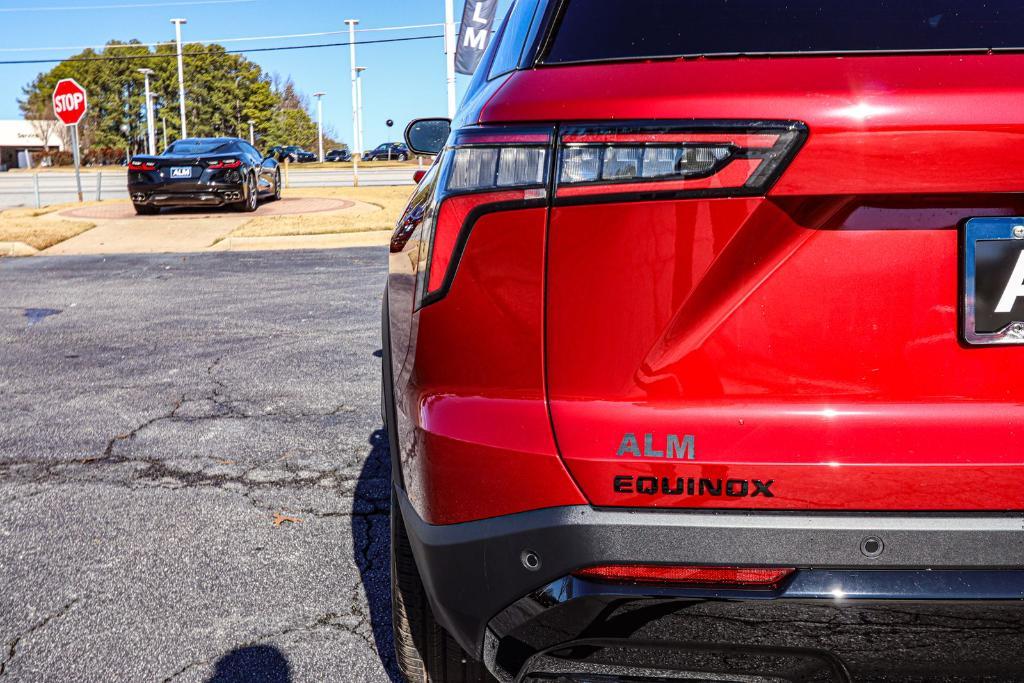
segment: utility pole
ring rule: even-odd
[[[249,138],[250,144],[255,145],[254,127],[255,121],[251,119],[248,120],[249,130]]]
[[[445,31],[444,29],[447,77],[448,118],[454,119],[457,105],[456,96],[456,83],[455,60],[457,45],[457,40],[455,30],[454,7],[454,0],[445,0]]]
[[[170,19],[175,26],[177,53],[177,63],[179,87],[179,100],[181,123],[181,139],[187,138],[186,108],[185,97],[181,28],[188,21],[183,18]]]
[[[153,103],[150,88],[150,76],[154,73],[154,69],[145,68],[141,68],[137,71],[144,75],[146,104],[148,151],[149,155],[156,155],[156,144],[155,125],[153,107]]]
[[[359,187],[359,161],[362,151],[359,141],[359,134],[360,126],[358,100],[355,26],[360,22],[355,19],[348,19],[344,22],[349,28],[350,56],[351,68],[352,96],[353,128],[353,145],[357,146],[356,153],[352,154],[353,172],[353,187]]]
[[[167,131],[166,120],[166,116],[162,116],[163,143],[163,149],[167,150],[166,149],[168,145]]]
[[[367,67],[356,67],[357,77],[357,97],[358,119],[359,123],[358,128],[358,146],[361,152],[365,150],[364,131],[363,102],[362,86],[363,74],[367,69]]]
[[[320,163],[324,163],[323,127],[323,112],[322,97],[327,93],[322,91],[313,93],[313,96],[317,98],[317,115],[318,137],[318,157]]]

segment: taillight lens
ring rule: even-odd
[[[132,161],[129,164],[129,170],[136,171],[151,171],[156,169],[156,164],[152,162]]]
[[[576,576],[587,579],[612,582],[644,584],[669,584],[716,588],[773,590],[779,587],[783,581],[796,571],[792,568],[694,566],[639,565],[607,565],[587,568],[575,572]]]
[[[576,125],[564,127],[561,132],[556,200],[581,198],[591,202],[597,195],[622,200],[636,194],[649,197],[726,196],[763,194],[779,175],[807,134],[802,123],[763,124],[639,125],[634,126]]]
[[[209,169],[219,170],[220,169],[234,169],[242,166],[242,161],[237,159],[225,159],[210,163],[208,166]]]
[[[437,189],[429,211],[424,212],[423,237],[427,251],[420,251],[419,300],[426,305],[446,295],[474,222],[486,212],[539,206],[614,201],[762,195],[768,191],[807,137],[806,125],[798,122],[695,122],[572,124],[556,126],[473,126],[456,131],[440,159]]]
[[[441,161],[441,177],[433,211],[434,219],[426,236],[429,252],[421,284],[421,301],[426,304],[443,297],[452,283],[459,259],[473,224],[482,215],[488,212],[545,205],[554,131],[553,127],[518,127],[490,126],[463,129],[456,133]]]

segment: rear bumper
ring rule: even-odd
[[[580,670],[582,659],[598,673],[621,674],[629,666],[659,661],[659,675],[672,677],[668,670],[734,675],[754,672],[789,676],[791,680],[869,680],[887,675],[891,680],[1020,676],[1024,668],[1024,520],[1021,516],[851,515],[619,511],[577,507],[549,509],[448,526],[430,526],[420,519],[401,490],[397,494],[417,563],[437,618],[468,651],[482,657],[499,677],[508,680],[530,668]],[[801,570],[779,591],[754,593],[603,584],[572,578],[573,571],[591,564],[628,563],[793,566]],[[881,538],[885,548],[879,557],[868,557],[860,548],[867,537]],[[537,569],[524,566],[524,551],[541,559]]]
[[[243,201],[245,197],[245,188],[242,184],[236,185],[219,184],[205,189],[171,190],[147,185],[129,186],[129,196],[135,204],[160,207],[218,207]]]

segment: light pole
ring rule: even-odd
[[[357,99],[358,121],[358,145],[360,152],[365,151],[363,113],[362,75],[367,69],[367,67],[356,67],[357,77]]]
[[[445,0],[445,31],[444,29],[446,58],[447,80],[448,118],[454,119],[456,111],[456,82],[455,59],[457,47],[457,40],[455,30],[454,7],[454,0]]]
[[[150,75],[154,73],[154,69],[145,68],[141,68],[137,71],[144,76],[145,88],[146,107],[148,142],[148,154],[152,155],[156,155],[156,143],[155,124],[153,110],[153,103],[150,88]]]
[[[318,157],[320,163],[324,163],[323,127],[323,112],[322,97],[326,95],[326,92],[313,92],[313,96],[317,98],[317,116],[318,138]]]
[[[255,145],[254,127],[255,121],[251,119],[249,121],[248,119],[250,144]]]
[[[167,134],[166,117],[162,115],[163,142],[163,149],[166,149],[168,144],[167,139]]]
[[[182,47],[181,26],[188,22],[183,17],[169,20],[175,25],[177,52],[177,63],[179,87],[179,100],[181,123],[181,135],[182,139],[187,138],[187,134],[186,111]]]
[[[120,126],[120,130],[125,134],[126,138],[126,167],[131,161],[131,141],[130,134],[131,128],[128,123],[125,123]]]
[[[350,55],[351,67],[352,95],[353,129],[353,144],[357,147],[356,153],[352,155],[353,171],[353,186],[358,187],[359,183],[358,169],[359,165],[359,158],[362,152],[361,147],[358,141],[360,128],[357,87],[356,44],[355,26],[360,22],[355,19],[348,19],[344,22],[349,28]]]

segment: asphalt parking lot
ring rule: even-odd
[[[379,411],[379,309],[386,258],[382,248],[349,250],[100,257],[41,257],[0,262],[0,678],[23,681],[386,681],[394,677],[389,621],[387,488],[389,469]]]

